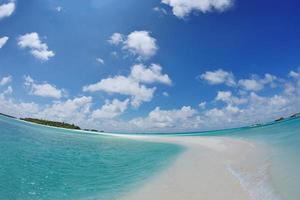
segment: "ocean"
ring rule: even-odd
[[[6,200],[49,199],[97,199],[102,200],[118,199],[122,196],[141,186],[154,175],[160,172],[167,167],[184,151],[183,147],[173,144],[147,142],[106,135],[97,135],[36,125],[0,116],[0,199]],[[255,127],[248,127],[216,131],[181,134],[166,134],[170,136],[187,137],[191,136],[228,137],[248,141],[265,148],[262,162],[258,162],[255,170],[249,171],[228,166],[228,171],[239,180],[241,185],[248,191],[252,199],[273,200],[299,200],[300,194],[300,117]],[[163,133],[157,137],[166,137]]]
[[[102,136],[77,132],[31,124],[0,116],[0,200],[66,200],[70,199],[74,200],[78,199],[83,200],[105,200],[116,199],[136,187],[140,185],[154,174],[169,164],[184,148],[171,144],[151,143],[131,140],[109,136]]]

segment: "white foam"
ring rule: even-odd
[[[267,169],[269,168],[269,164],[265,164],[253,172],[247,172],[240,169],[235,168],[229,165],[227,165],[227,169],[234,177],[238,179],[239,182],[243,189],[249,193],[251,199],[254,200],[280,200],[280,198],[276,195],[274,190],[271,186],[268,180]]]

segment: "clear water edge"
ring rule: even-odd
[[[138,141],[134,141],[122,138],[76,133],[72,131],[49,128],[30,124],[3,117],[0,117],[0,195],[0,199],[23,199],[97,199],[101,200],[116,199],[149,178],[155,173],[168,165],[184,148],[171,144],[150,143]]]
[[[100,172],[91,170],[92,177],[98,176],[108,178],[110,175],[111,181],[98,183],[104,188],[95,187],[95,182],[85,183],[81,178],[82,188],[77,185],[63,187],[67,192],[64,197],[58,199],[117,199],[119,195],[125,194],[132,188],[142,185],[142,182],[151,176],[170,164],[184,149],[180,146],[168,144],[150,143],[138,141],[130,141],[125,139],[79,133],[74,134],[74,131],[56,129],[28,124],[3,117],[0,117],[0,143],[5,144],[1,138],[5,133],[3,135],[3,124],[9,124],[9,131],[22,133],[16,136],[23,137],[22,141],[17,137],[15,143],[24,143],[24,136],[28,137],[28,131],[23,131],[29,129],[32,135],[28,140],[36,139],[40,141],[40,137],[44,136],[52,142],[54,136],[55,145],[60,144],[61,139],[75,140],[76,144],[80,145],[80,152],[82,144],[90,144],[94,147],[94,142],[108,142],[110,146],[100,150],[105,152],[117,144],[123,148],[113,149],[119,152],[125,150],[128,154],[114,156],[110,155],[107,156],[108,162],[106,166],[109,170]],[[274,200],[281,199],[296,200],[300,197],[300,192],[297,187],[300,183],[300,146],[300,118],[296,118],[278,123],[268,124],[264,126],[233,129],[185,134],[169,134],[166,136],[179,136],[183,137],[191,135],[196,136],[223,136],[247,140],[266,146],[268,151],[265,164],[269,165],[266,171],[263,164],[258,172],[264,174],[267,170],[268,180],[251,191],[255,200],[256,194],[264,192],[266,200]],[[26,188],[20,188],[16,191],[5,192],[2,185],[0,188],[0,198],[15,193],[21,194],[8,199],[40,199],[51,199],[55,196],[52,192],[50,196],[39,196],[42,194],[35,191],[27,191]],[[242,186],[247,187],[251,184],[251,177],[255,179],[256,174],[244,174],[237,169],[234,169],[228,166],[228,170],[240,181]],[[2,148],[6,145],[1,145],[0,166],[0,179],[3,179],[3,163],[7,163],[9,168],[20,160],[10,163],[4,158],[11,153],[9,149],[14,145],[12,145]],[[116,185],[113,182],[115,177],[107,171],[120,171],[120,168],[112,169],[110,167],[119,163],[126,165],[125,170],[120,176]],[[4,181],[9,184],[5,188],[18,188],[13,183],[19,182],[15,179]],[[30,188],[34,188],[34,185],[40,185],[34,182],[28,183],[25,180],[21,179],[21,184],[29,184]],[[12,166],[12,169],[5,169],[12,174],[16,174]],[[15,153],[11,157],[18,158],[21,154]],[[127,162],[120,160],[118,156],[122,158],[128,157]],[[88,145],[83,149],[88,151],[91,147]],[[62,194],[61,191],[57,191],[56,197]],[[95,164],[94,159],[88,161],[101,168]],[[64,153],[71,149],[63,149]],[[71,190],[73,189],[79,190],[79,193]],[[75,156],[72,153],[68,156]],[[81,164],[85,160],[80,160]],[[88,175],[87,180],[91,180]],[[60,180],[64,180],[63,176]],[[23,194],[26,190],[27,194]],[[30,159],[37,159],[33,157]]]

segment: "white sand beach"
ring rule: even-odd
[[[263,158],[264,152],[263,148],[259,147],[255,144],[245,141],[236,139],[216,137],[197,137],[193,136],[187,137],[153,137],[133,136],[130,138],[150,141],[174,143],[182,145],[187,148],[176,160],[172,165],[148,181],[142,186],[123,198],[123,200],[151,200],[155,199],[172,200],[228,200],[259,200],[276,199],[272,190],[265,184],[268,182],[266,176],[268,169]],[[258,169],[257,166],[266,166],[261,174],[262,169]],[[242,174],[247,174],[247,179],[242,177]],[[250,173],[254,176],[249,176]]]

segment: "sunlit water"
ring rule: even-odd
[[[183,151],[182,147],[176,145],[145,142],[125,139],[116,137],[95,135],[45,127],[26,123],[0,116],[0,199],[14,200],[19,199],[25,200],[46,199],[96,199],[103,200],[118,199],[143,183],[156,173],[160,171],[167,166]],[[246,174],[229,167],[228,169],[250,193],[253,199],[272,200],[282,199],[287,200],[300,200],[300,117],[282,122],[253,128],[244,128],[185,134],[170,134],[184,137],[189,135],[198,136],[224,136],[246,140],[267,147],[263,163],[257,169],[254,174]]]
[[[193,133],[189,135],[219,136],[223,137],[226,136],[251,141],[267,148],[263,163],[259,166],[257,166],[256,174],[240,174],[236,171],[234,172],[246,186],[253,185],[252,191],[253,199],[274,200],[280,199],[287,200],[300,200],[300,121],[300,117],[296,118],[290,119],[275,123],[271,123],[263,126],[249,128],[249,127],[225,130],[200,133]],[[256,197],[257,193],[264,193],[265,197],[261,198]],[[258,180],[258,177],[262,178],[267,180]],[[258,158],[261,155],[257,155]],[[252,189],[248,187],[247,189]]]
[[[91,199],[104,200],[117,199],[124,194],[128,192],[137,185],[141,184],[154,173],[166,166],[182,151],[181,147],[170,144],[149,143],[112,137],[87,134],[82,134],[71,131],[51,128],[26,123],[0,116],[0,200],[34,200],[41,199],[46,200]]]

